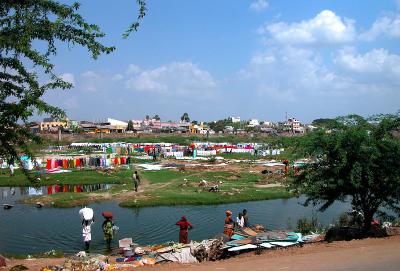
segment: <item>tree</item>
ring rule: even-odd
[[[159,115],[156,114],[153,118],[157,121],[161,120],[160,119]]]
[[[327,128],[329,129],[333,127],[337,124],[337,120],[328,118],[320,118],[312,121],[312,125],[322,128]]]
[[[392,133],[400,128],[400,117],[392,115],[382,119],[378,124],[371,124],[361,117],[355,116],[337,118],[337,127],[330,133],[320,130],[311,133],[304,139],[302,149],[313,161],[303,168],[298,176],[294,178],[291,185],[298,193],[307,195],[306,203],[321,204],[320,210],[324,211],[336,200],[342,201],[351,200],[352,207],[363,214],[363,229],[366,234],[370,228],[373,217],[378,213],[385,213],[384,210],[389,210],[400,213],[400,140]]]
[[[181,117],[181,121],[184,122],[190,122],[190,119],[188,113],[183,113],[183,115]]]
[[[134,129],[132,120],[129,120],[128,123],[127,130],[129,131],[133,131]]]
[[[102,45],[99,40],[106,35],[96,25],[90,24],[77,12],[81,4],[77,3],[70,5],[62,4],[55,0],[26,0],[22,1],[8,0],[1,0],[0,5],[0,65],[1,69],[0,76],[0,156],[19,159],[19,153],[25,153],[33,157],[29,147],[29,142],[41,143],[40,137],[33,134],[26,125],[31,117],[35,112],[48,114],[55,118],[62,118],[66,115],[63,110],[46,103],[42,98],[46,91],[57,89],[69,89],[73,85],[64,81],[54,73],[54,66],[49,59],[58,53],[56,44],[61,43],[72,45],[77,45],[87,48],[94,60],[101,54],[110,54],[116,47]],[[138,21],[143,18],[146,10],[144,1],[137,0],[139,7]],[[138,22],[129,26],[123,37],[128,37],[130,33],[137,30]]]

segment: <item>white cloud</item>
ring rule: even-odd
[[[98,74],[96,72],[92,71],[88,70],[90,71],[86,71],[83,73],[81,75],[83,79],[82,85],[84,90],[86,90],[90,92],[98,92],[102,85],[102,77]]]
[[[265,0],[257,0],[251,3],[249,8],[254,11],[259,12],[260,12],[268,8],[269,5],[267,1]]]
[[[126,72],[128,74],[135,74],[140,72],[141,71],[140,67],[134,64],[130,64],[128,67],[128,68]]]
[[[286,44],[297,45],[332,44],[345,43],[353,41],[355,38],[356,32],[354,26],[354,21],[349,19],[343,19],[330,10],[323,10],[315,17],[309,20],[294,23],[280,22],[272,24],[267,24],[257,30],[261,34],[269,33],[273,40]]]
[[[273,100],[280,101],[294,101],[296,97],[300,97],[308,93],[313,93],[335,91],[340,91],[347,85],[346,80],[342,79],[335,73],[326,68],[319,54],[312,50],[295,48],[290,46],[285,47],[271,48],[265,52],[253,56],[247,68],[239,72],[239,79],[245,82],[249,89],[253,88],[259,96],[266,97]]]
[[[118,74],[113,75],[111,79],[113,81],[119,81],[123,79],[124,78],[121,74],[117,73]]]
[[[191,62],[175,62],[165,65],[163,65],[154,69],[143,70],[137,74],[130,77],[126,82],[126,87],[133,90],[149,92],[153,92],[166,95],[183,95],[202,94],[206,95],[211,93],[217,88],[217,83],[207,71],[201,69]]]
[[[366,75],[371,74],[379,75],[380,78],[390,78],[395,82],[400,83],[400,56],[395,54],[390,54],[387,50],[383,49],[374,49],[368,52],[363,55],[356,53],[354,48],[347,48],[339,51],[337,56],[334,61],[337,64],[347,71]]]
[[[382,35],[386,35],[390,37],[396,38],[400,38],[400,15],[398,14],[395,16],[390,16],[390,15],[382,17],[377,19],[369,30],[361,34],[360,35],[360,39],[363,40],[367,41],[371,41],[375,40],[378,36]]]
[[[63,81],[70,83],[73,85],[75,85],[75,79],[73,74],[69,73],[63,73],[65,74],[61,74],[60,77]]]

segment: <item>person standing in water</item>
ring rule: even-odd
[[[246,209],[245,208],[242,212],[244,221],[244,227],[249,227],[249,221],[248,214]]]
[[[103,222],[102,227],[104,235],[104,238],[107,244],[108,249],[112,248],[111,247],[111,242],[113,238],[113,226],[114,226],[112,221],[112,217],[105,217],[105,221]]]
[[[85,246],[85,251],[88,252],[89,250],[91,239],[91,224],[92,222],[88,220],[83,220],[82,227],[83,225],[82,233],[83,239]]]
[[[224,223],[224,234],[230,237],[232,236],[234,231],[233,230],[234,223],[232,219],[232,212],[228,210],[224,213],[226,213],[226,217]]]
[[[186,216],[182,216],[181,221],[180,219],[177,223],[176,221],[176,225],[180,227],[179,236],[179,243],[186,244],[190,243],[189,242],[188,237],[188,231],[192,229],[193,227],[191,223],[187,220]]]

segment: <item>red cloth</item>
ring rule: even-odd
[[[68,168],[68,160],[64,159],[63,162],[63,168],[66,169]]]
[[[57,168],[58,168],[59,164],[58,166],[58,160],[55,160],[54,167]]]
[[[126,157],[122,157],[121,160],[121,164],[126,164]]]
[[[54,188],[56,194],[57,193],[59,192],[59,186],[57,183]]]
[[[187,244],[189,243],[188,238],[188,230],[192,228],[193,227],[191,223],[182,217],[182,219],[175,224],[180,227],[179,236],[179,242],[183,244]]]
[[[76,165],[77,167],[80,166],[81,162],[80,164],[80,159],[76,159]]]
[[[51,159],[47,159],[46,168],[47,169],[51,169],[51,164],[52,160]]]
[[[50,195],[52,194],[52,186],[48,186],[47,189],[47,194]]]

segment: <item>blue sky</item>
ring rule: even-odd
[[[276,121],[283,120],[286,113],[305,122],[321,117],[332,117],[354,113],[366,116],[371,114],[395,112],[400,109],[400,0],[319,1],[313,0],[256,0],[252,1],[212,0],[197,1],[177,0],[148,0],[146,16],[138,32],[127,39],[121,38],[123,32],[136,16],[135,0],[99,1],[81,1],[80,12],[90,23],[97,23],[107,35],[103,40],[106,45],[116,45],[117,51],[93,61],[85,49],[61,45],[58,54],[54,59],[57,73],[74,84],[74,88],[67,91],[54,90],[45,95],[46,101],[64,108],[70,118],[92,120],[109,117],[120,119],[141,119],[147,114],[151,115],[158,114],[164,120],[178,120],[183,112],[188,112],[192,120],[213,120],[237,115],[244,119],[254,118]]]

